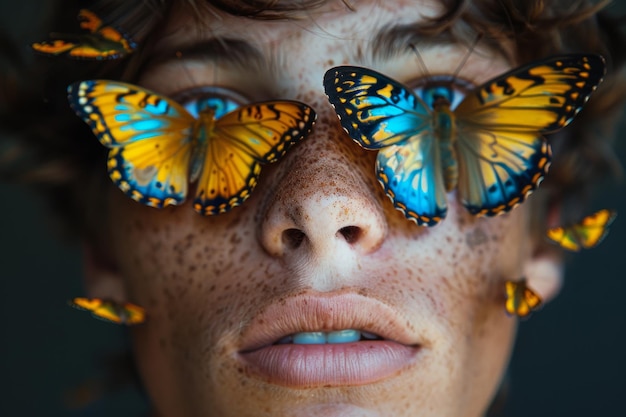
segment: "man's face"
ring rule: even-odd
[[[319,115],[312,133],[277,163],[263,167],[261,178],[250,199],[227,214],[206,218],[195,213],[190,204],[158,211],[130,201],[116,189],[110,193],[113,258],[124,283],[127,299],[148,309],[149,322],[133,331],[134,349],[144,383],[160,416],[393,416],[474,417],[481,416],[496,390],[509,356],[516,323],[504,313],[504,282],[522,277],[530,255],[527,204],[496,218],[473,218],[459,203],[455,192],[448,193],[448,216],[433,228],[417,227],[394,208],[375,178],[375,152],[363,150],[345,134],[323,92],[322,77],[330,67],[346,64],[369,67],[407,84],[429,75],[454,73],[469,52],[466,46],[425,41],[416,45],[427,70],[401,41],[402,48],[376,47],[375,40],[392,27],[418,22],[439,12],[430,2],[392,0],[383,2],[358,2],[354,12],[338,1],[311,11],[301,20],[262,21],[239,18],[216,12],[200,20],[176,10],[157,42],[155,50],[168,50],[217,38],[239,39],[261,54],[234,60],[208,53],[150,64],[138,84],[169,96],[197,87],[216,86],[234,91],[252,101],[295,99],[311,105]],[[462,78],[479,85],[512,66],[506,58],[478,47],[460,70]],[[335,332],[355,329],[361,341],[342,344],[294,344],[310,336],[301,332]]]

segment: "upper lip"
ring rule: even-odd
[[[373,333],[385,339],[409,346],[416,346],[424,344],[417,337],[408,319],[386,303],[371,297],[352,292],[342,293],[329,293],[298,295],[271,303],[247,323],[241,334],[240,352],[253,351],[273,344],[284,337],[299,332],[330,331],[353,329]]]

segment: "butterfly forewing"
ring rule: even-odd
[[[335,109],[341,124],[350,137],[366,149],[373,150],[405,142],[419,131],[430,128],[430,122],[431,112],[427,105],[413,93],[395,81],[379,73],[360,67],[343,66],[333,68],[325,74],[324,84],[327,97]]]
[[[82,82],[71,85],[68,89],[68,96],[71,106],[76,112],[90,127],[101,143],[111,149],[107,161],[109,175],[119,188],[136,201],[156,207],[183,203],[187,192],[190,158],[193,145],[192,128],[195,120],[182,106],[155,93],[124,83],[100,80]]]
[[[298,102],[281,101],[260,103],[242,107],[216,120],[212,133],[203,132],[206,136],[206,153],[198,184],[194,207],[196,211],[207,215],[223,213],[240,204],[247,199],[257,183],[262,164],[276,162],[295,143],[304,138],[311,131],[316,115],[310,107]]]
[[[468,94],[455,110],[459,122],[468,126],[478,125],[485,129],[504,131],[527,131],[539,133],[550,133],[556,131],[570,123],[602,80],[605,73],[604,59],[598,55],[567,55],[549,58],[517,68],[493,79]]]

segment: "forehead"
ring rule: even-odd
[[[305,45],[307,41],[327,42],[338,41],[348,41],[355,46],[377,40],[382,33],[391,31],[395,28],[410,26],[436,16],[443,10],[439,1],[421,0],[354,1],[349,4],[339,0],[323,2],[316,7],[300,9],[295,13],[285,14],[285,19],[275,20],[266,20],[236,16],[214,8],[201,12],[181,7],[177,8],[171,16],[157,43],[158,49],[166,50],[178,47],[182,44],[215,38],[241,39],[252,43],[279,46],[285,42],[292,43],[294,40]]]
[[[295,14],[280,20],[265,20],[236,16],[217,10],[200,15],[186,7],[179,6],[175,8],[165,28],[161,33],[156,44],[156,49],[171,55],[170,51],[207,40],[218,40],[227,46],[226,40],[243,40],[257,48],[260,55],[271,55],[290,48],[305,48],[314,56],[332,56],[340,54],[346,62],[359,62],[364,65],[376,60],[371,54],[376,51],[388,53],[388,50],[380,51],[391,44],[401,42],[405,50],[409,42],[424,44],[423,39],[416,39],[414,25],[436,16],[444,10],[438,1],[423,0],[403,1],[398,0],[376,1],[356,1],[348,7],[343,1],[325,1],[318,7],[300,10]],[[280,57],[284,62],[289,58]]]
[[[281,98],[304,100],[312,98],[305,95],[305,90],[322,92],[321,81],[325,71],[336,65],[354,65],[372,68],[402,82],[409,82],[423,75],[452,74],[462,66],[461,78],[477,84],[510,67],[511,60],[487,49],[481,44],[470,53],[468,47],[475,39],[454,43],[446,36],[423,36],[416,27],[445,12],[441,1],[419,0],[354,1],[348,6],[340,0],[324,2],[317,7],[301,10],[280,20],[268,20],[240,17],[212,8],[201,13],[188,7],[179,7],[173,11],[162,31],[157,34],[153,55],[148,60],[140,81],[143,85],[165,94],[193,87],[192,82],[216,85],[247,92],[247,97],[254,101]],[[420,58],[411,48],[414,44]]]

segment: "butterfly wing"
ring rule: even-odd
[[[459,191],[463,204],[473,214],[492,216],[508,211],[523,201],[539,184],[549,168],[551,155],[550,147],[542,135],[554,132],[569,124],[601,81],[605,71],[604,59],[596,55],[570,55],[550,58],[539,62],[520,67],[493,79],[466,96],[455,110],[457,121],[457,149],[460,168]]]
[[[88,10],[84,9],[79,12],[78,19],[82,28],[90,32],[85,34],[51,34],[52,40],[32,44],[32,48],[36,51],[50,55],[57,55],[66,54],[74,58],[83,59],[114,59],[119,58],[131,52],[136,48],[136,44],[127,36],[118,30],[110,26],[103,26],[100,18],[94,13]]]
[[[131,303],[117,303],[112,301],[96,298],[88,299],[90,298],[77,297],[70,301],[70,305],[90,312],[96,318],[119,324],[133,325],[145,322],[145,309]]]
[[[442,170],[439,163],[440,157],[437,151],[436,140],[428,134],[422,134],[411,138],[404,146],[394,145],[381,149],[377,156],[376,170],[380,182],[396,208],[402,212],[408,219],[415,221],[418,225],[433,226],[446,216],[447,208]]]
[[[605,238],[609,231],[609,227],[616,217],[616,212],[608,209],[602,209],[582,219],[579,223],[566,227],[560,227],[550,228],[547,232],[548,239],[558,244],[565,249],[572,251],[579,251],[582,249],[589,249],[595,247]]]
[[[395,207],[404,213],[406,217],[420,224],[433,225],[445,216],[447,209],[438,146],[431,127],[432,114],[429,108],[419,97],[396,81],[369,69],[349,66],[342,66],[330,69],[324,76],[324,85],[326,93],[338,116],[342,126],[352,139],[364,148],[370,150],[380,150],[377,157],[377,176]]]
[[[186,197],[191,154],[194,146],[192,135],[195,119],[179,104],[155,93],[130,84],[101,80],[91,80],[73,84],[68,87],[68,97],[71,107],[90,127],[100,142],[110,149],[107,162],[109,175],[115,184],[130,197],[141,203],[158,208],[182,203]]]
[[[203,165],[199,176],[194,208],[198,212],[205,215],[211,215],[225,212],[239,205],[249,197],[258,180],[262,164],[272,163],[282,157],[291,146],[302,139],[310,132],[317,116],[312,108],[302,103],[293,101],[274,101],[243,106],[218,119],[206,121],[199,135],[205,135],[199,139],[204,150]],[[208,126],[214,122],[213,133]]]
[[[119,317],[122,317],[124,324],[129,325],[136,325],[145,322],[146,318],[146,314],[145,309],[141,307],[131,303],[125,303],[119,306],[122,310]]]
[[[531,312],[537,310],[541,305],[542,299],[533,290],[528,287],[525,279],[518,281],[506,281],[505,285],[506,297],[505,307],[508,314],[522,318],[528,317]]]

